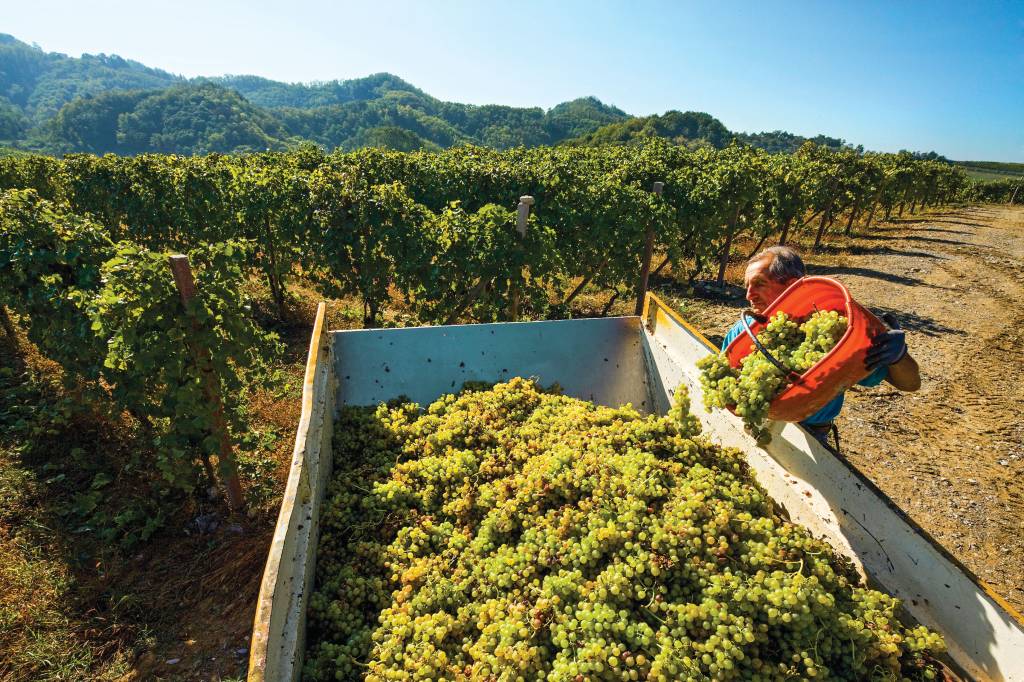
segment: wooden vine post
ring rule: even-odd
[[[449,314],[444,323],[446,325],[454,324],[466,309],[486,290],[493,280],[482,276],[481,279],[471,288],[466,293],[461,303]]]
[[[1015,189],[1009,201],[1009,205],[1014,205],[1019,191],[1020,191],[1022,185],[1020,182]]]
[[[640,316],[643,310],[645,296],[647,291],[654,245],[655,235],[653,225],[648,225],[645,231],[645,239],[640,272],[637,285],[636,296],[635,315]],[[657,181],[653,183],[652,191],[660,198],[664,188],[664,182]]]
[[[11,348],[16,354],[20,354],[16,332],[14,325],[8,313],[6,306],[0,302],[0,323],[9,341]]]
[[[193,337],[187,341],[201,375],[204,397],[213,407],[212,435],[219,442],[219,469],[225,486],[229,507],[235,511],[243,511],[244,501],[231,441],[229,436],[219,381],[214,371],[210,349],[204,347]],[[190,303],[197,295],[197,290],[187,255],[170,255],[169,260],[170,268],[181,297],[186,313],[189,317],[194,331],[199,332],[199,322],[188,312]]]
[[[520,197],[517,209],[517,225],[516,227],[520,242],[525,236],[527,229],[531,208],[535,203],[534,197],[527,195]],[[517,279],[522,276],[522,270],[520,266],[519,272],[513,272],[513,278],[510,284],[510,307],[509,316],[512,321],[518,320],[520,309],[520,302],[521,294],[516,284]]]
[[[583,290],[600,271],[607,265],[610,258],[606,256],[596,267],[591,270],[569,294],[562,302],[561,305],[567,307]]]

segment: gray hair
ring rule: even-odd
[[[767,271],[770,277],[776,281],[784,283],[806,276],[806,268],[799,254],[792,248],[785,246],[773,246],[763,250],[748,260],[748,265],[762,260],[766,258],[771,258]]]

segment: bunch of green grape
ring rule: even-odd
[[[812,367],[832,349],[847,330],[847,318],[836,311],[817,311],[800,323],[782,311],[774,315],[757,335],[758,339],[778,361],[788,369],[785,373],[756,349],[742,359],[739,368],[732,368],[724,353],[713,354],[699,361],[705,408],[709,410],[716,407],[733,409],[760,443],[771,442],[765,423],[771,401],[787,386],[789,371],[802,374]]]
[[[941,637],[923,627],[907,628],[898,620],[899,600],[861,586],[851,566],[805,529],[786,520],[750,476],[741,452],[716,446],[700,434],[685,391],[677,391],[674,408],[664,417],[642,415],[630,406],[611,408],[543,391],[534,382],[520,379],[444,397],[424,409],[401,400],[374,408],[342,408],[334,435],[335,471],[322,506],[315,586],[308,602],[306,680],[558,680],[644,680],[933,679],[937,672],[931,655],[944,649]]]
[[[836,311],[823,311],[812,314],[800,327],[804,337],[801,343],[792,353],[786,362],[796,371],[802,373],[811,368],[828,353],[845,333],[847,328],[847,318]]]

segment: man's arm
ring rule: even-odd
[[[910,392],[917,391],[921,384],[919,368],[916,362],[908,353],[904,333],[894,315],[886,314],[881,317],[890,329],[875,336],[865,358],[867,368],[873,371],[881,367],[887,367],[885,380],[898,389]]]
[[[904,355],[902,359],[888,367],[888,373],[886,377],[886,381],[901,391],[913,392],[919,390],[921,385],[921,379],[918,365],[912,356],[909,353]]]

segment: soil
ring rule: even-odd
[[[878,313],[892,312],[906,329],[910,352],[921,366],[922,386],[917,393],[903,393],[886,384],[873,388],[853,387],[838,421],[843,455],[877,484],[906,513],[1016,609],[1024,612],[1024,382],[1020,377],[1024,353],[1024,207],[984,206],[931,212],[877,226],[868,233],[840,241],[820,254],[804,253],[810,274],[834,276],[846,284],[856,299]],[[743,291],[734,285],[716,299],[683,297],[672,299],[713,340],[718,340],[744,306]],[[737,266],[731,270],[731,282],[742,280]]]
[[[887,389],[860,392],[838,423],[849,444],[846,455],[933,536],[1018,610],[1024,610],[1024,386],[1020,378],[1024,355],[1024,209],[978,208],[938,214],[918,224],[900,224],[891,231],[899,237],[893,248],[905,251],[871,259],[867,265],[878,273],[838,273],[852,286],[855,295],[901,317],[909,333],[911,350],[922,369],[923,388],[913,395]]]

